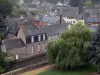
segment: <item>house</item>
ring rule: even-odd
[[[52,40],[59,39],[60,35],[68,28],[68,24],[62,24],[64,25],[58,24],[54,24],[56,25],[45,26],[41,28],[35,28],[34,26],[30,25],[20,25],[20,28],[17,35],[17,38],[8,40],[4,39],[6,40],[3,40],[2,45],[2,51],[6,52],[10,55],[9,56],[13,58],[13,60],[16,60],[28,58],[36,55],[42,54],[46,52],[46,49],[45,48],[49,40]]]
[[[56,24],[56,23],[59,19],[59,17],[53,16],[43,16],[43,19],[42,17],[41,22],[47,22],[49,24]]]
[[[76,23],[81,22],[83,25],[85,23],[83,19],[71,18],[63,17],[64,21],[67,23],[74,24],[78,24]]]
[[[19,30],[19,25],[22,24],[26,26],[28,26],[26,25],[32,26],[32,24],[35,29],[36,27],[39,28],[43,26],[47,26],[49,24],[46,22],[41,22],[34,17],[32,15],[31,17],[17,18],[12,18],[7,20],[8,24],[7,25],[8,29],[8,33],[6,37],[6,39],[12,39],[13,36],[15,38]]]
[[[89,17],[88,19],[87,17],[86,23],[89,25],[94,26],[98,26],[100,23],[100,18],[96,17]]]
[[[62,7],[57,7],[55,8],[59,11],[56,12],[58,12],[57,16],[61,15],[61,13],[63,17],[68,17],[68,18],[72,17],[75,18],[79,13],[79,8],[77,7],[69,7],[66,6]]]
[[[63,20],[62,15],[58,16],[43,16],[41,20],[39,21],[43,22],[47,22],[49,24],[47,25],[52,25],[57,24],[66,23],[64,19]]]
[[[40,3],[40,1],[36,0],[20,0],[19,3],[19,4],[23,10],[30,11],[36,11],[38,7],[38,6]]]
[[[21,39],[11,39],[9,40],[3,40],[2,43],[2,48],[3,52],[7,52],[9,56],[9,58],[10,56],[12,60],[22,58],[26,58],[27,53],[27,49],[25,44],[24,43]]]

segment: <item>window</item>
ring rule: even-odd
[[[34,36],[32,36],[31,39],[31,43],[35,42],[34,41]]]
[[[38,51],[40,51],[40,45],[38,45]]]
[[[43,34],[43,40],[45,40],[45,34]]]
[[[34,53],[34,48],[32,47],[31,53]]]
[[[16,55],[16,59],[19,59],[19,57],[20,56]]]
[[[72,22],[75,23],[75,21]]]
[[[42,36],[38,35],[38,41],[41,41],[41,37]]]

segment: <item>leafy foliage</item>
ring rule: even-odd
[[[100,25],[97,29],[97,30],[93,36],[92,42],[89,48],[88,55],[88,57],[91,63],[95,63],[98,64],[98,72],[100,75]]]
[[[5,62],[6,53],[1,52],[1,45],[3,37],[4,38],[6,31],[7,33],[7,28],[5,22],[5,18],[11,14],[12,10],[12,5],[10,1],[8,0],[0,0],[0,72],[4,72],[4,69],[6,69],[5,66],[6,60]]]
[[[71,68],[71,69],[77,67],[75,66],[79,66],[88,62],[87,59],[86,55],[87,53],[87,49],[90,43],[91,39],[91,31],[86,26],[81,24],[82,23],[78,23],[78,24],[71,26],[71,28],[67,30],[65,31],[67,32],[64,32],[59,40],[51,41],[49,43],[47,48],[47,52],[50,64],[54,64],[56,65],[58,69],[62,69]]]
[[[0,73],[4,72],[4,67],[5,69],[4,64],[5,66],[5,61],[6,53],[2,52],[0,52]]]
[[[11,0],[0,0],[0,15],[4,20],[6,17],[7,16],[10,14],[11,14],[12,10],[12,5],[10,1]]]

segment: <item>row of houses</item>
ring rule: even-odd
[[[20,28],[16,36],[15,35],[13,39],[7,39],[3,40],[2,45],[2,51],[7,52],[9,56],[11,59],[12,60],[23,59],[31,57],[36,55],[41,54],[45,52],[46,52],[46,46],[49,40],[59,39],[60,35],[67,29],[69,24],[55,24],[57,25],[44,26],[43,28],[37,29],[39,28],[34,28],[34,26],[30,25],[20,25]]]
[[[99,15],[93,11],[93,8],[92,9],[88,8],[89,9],[84,9],[84,12],[80,14],[79,13],[79,8],[77,7],[71,7],[61,6],[57,6],[51,11],[57,14],[53,15],[42,14],[40,18],[38,19],[33,16],[29,17],[19,18],[9,19],[8,22],[8,34],[4,40],[2,42],[2,51],[7,52],[9,57],[13,60],[25,59],[42,53],[46,52],[46,46],[48,42],[48,41],[52,40],[59,39],[59,38],[64,31],[70,27],[70,25],[75,24],[79,22],[82,22],[82,24],[88,24],[91,29],[95,31],[96,30],[94,26],[92,25],[96,25],[95,26],[100,23],[99,19],[100,17],[97,16],[93,17],[93,15]],[[56,9],[56,13],[55,11]],[[91,9],[92,11],[90,11]]]

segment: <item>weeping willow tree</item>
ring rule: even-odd
[[[87,58],[87,49],[90,43],[91,39],[91,32],[87,26],[83,25],[80,23],[77,24],[72,26],[71,27],[71,28],[67,30],[65,31],[67,32],[64,32],[59,40],[51,41],[49,43],[47,47],[47,53],[50,65],[51,64],[55,64],[58,69],[65,69],[69,68],[72,69],[78,66],[80,66],[88,63]]]

